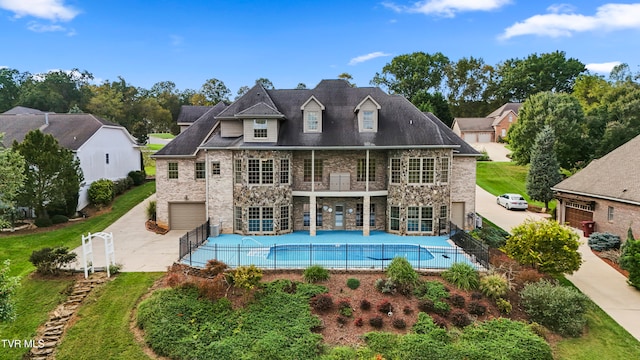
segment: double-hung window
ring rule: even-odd
[[[430,184],[434,183],[435,169],[435,158],[410,158],[408,165],[408,182],[412,184]]]
[[[273,184],[273,159],[248,159],[248,184]]]
[[[323,163],[322,159],[315,159],[313,169],[313,181],[317,182],[321,182],[322,180],[323,167]],[[303,182],[312,182],[312,163],[311,159],[304,159],[304,163],[303,165],[304,170]]]
[[[205,164],[205,162],[196,162],[195,165],[195,178],[198,179],[205,179],[206,175]]]
[[[255,119],[253,125],[254,134],[254,138],[263,138],[261,139],[267,138],[267,120],[265,119]]]
[[[305,111],[306,119],[306,127],[307,131],[319,131],[319,125],[318,112],[316,111]]]
[[[373,130],[374,128],[374,112],[372,111],[363,111],[362,124],[363,129],[366,130]]]
[[[449,158],[445,157],[444,158],[440,158],[440,183],[448,183],[449,181]]]
[[[212,161],[211,164],[211,174],[214,175],[219,175],[221,174],[221,170],[220,163],[219,161]]]
[[[357,175],[356,177],[357,181],[365,181],[367,180],[366,176],[367,172],[366,167],[366,159],[358,159],[357,168]],[[369,159],[368,180],[371,181],[375,181],[375,170],[376,166],[375,159]]]
[[[401,230],[400,229],[400,212],[399,207],[395,206],[391,206],[390,208],[389,215],[389,224],[390,230],[397,231]]]
[[[178,163],[176,162],[169,162],[168,165],[168,179],[178,179]]]
[[[401,162],[400,158],[392,158],[391,160],[390,173],[390,182],[395,184],[399,184],[401,180]]]
[[[280,181],[278,181],[282,184],[289,184],[290,182],[290,163],[289,159],[281,159],[280,162]]]
[[[433,232],[433,208],[429,206],[425,207],[407,207],[407,232],[413,232],[428,233]]]
[[[274,231],[273,220],[273,207],[249,207],[248,212],[248,231],[251,233],[271,233]]]

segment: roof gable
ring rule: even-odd
[[[217,115],[218,118],[223,119],[232,119],[236,118],[236,115],[261,102],[274,109],[278,109],[271,98],[268,92],[261,84],[258,83],[242,96]]]
[[[357,104],[354,110],[354,112],[355,112],[359,111],[362,106],[368,101],[372,102],[376,107],[379,111],[381,107],[370,95],[367,95],[361,102]]]
[[[211,106],[200,106],[182,105],[177,119],[177,124],[183,123],[187,124],[192,123],[213,107]]]
[[[321,110],[325,110],[325,106],[319,101],[314,97],[316,96],[311,95],[311,97],[300,106],[300,110],[305,110],[305,109],[309,103],[313,101],[314,102],[319,106]]]
[[[453,123],[456,123],[461,131],[493,131],[492,124],[494,119],[486,117],[488,118],[455,118]]]
[[[254,105],[240,112],[233,115],[238,118],[255,117],[272,117],[281,118],[285,116],[277,110],[263,102]]]

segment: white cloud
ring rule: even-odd
[[[602,73],[609,74],[614,67],[621,64],[621,62],[619,61],[614,61],[612,62],[599,63],[595,63],[587,64],[585,67],[590,71],[598,73]]]
[[[54,24],[45,25],[35,22],[30,22],[27,27],[30,30],[36,32],[55,32],[66,31],[66,28],[63,27],[59,25],[52,25]]]
[[[536,15],[508,27],[499,38],[505,39],[525,35],[536,35],[554,37],[569,37],[578,32],[601,30],[609,31],[627,29],[640,29],[640,3],[636,4],[606,4],[598,7],[595,15],[590,16],[574,13],[571,7],[564,6],[560,7],[556,6],[549,8],[550,14]]]
[[[377,51],[379,52],[375,52],[364,55],[359,56],[352,58],[348,64],[349,65],[354,65],[370,60],[380,57],[384,57],[392,55],[387,53]]]
[[[447,17],[454,17],[456,13],[460,12],[483,11],[489,11],[498,9],[510,3],[512,0],[427,0],[416,2],[409,6],[401,5],[391,2],[384,2],[382,5],[397,12],[416,13],[421,13],[427,15],[432,14]]]
[[[76,17],[79,13],[79,11],[70,6],[64,4],[65,0],[0,0],[0,8],[7,10],[14,13],[16,18],[20,18],[29,16],[37,18],[46,19],[53,21],[69,21]]]

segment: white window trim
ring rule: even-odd
[[[432,157],[411,157],[408,161],[407,172],[408,170],[407,177],[407,183],[411,185],[431,185],[435,184],[436,162],[436,158]],[[410,170],[408,166],[411,161],[418,159],[420,164],[419,175],[418,182],[411,182],[411,178],[410,173],[416,170]],[[425,168],[426,160],[430,160],[429,159],[433,161],[433,169],[431,170],[432,174],[432,181],[428,182],[424,179]]]
[[[253,122],[253,139],[256,139],[263,140],[268,138],[268,123],[267,119],[254,119]],[[265,136],[256,136],[256,130],[264,130]]]
[[[248,159],[247,174],[247,184],[250,186],[273,186],[275,183],[275,176],[276,174],[275,169],[275,165],[273,159]],[[259,172],[259,179],[257,183],[252,183],[249,172],[250,168],[250,162],[253,160],[257,160],[259,165],[258,174]],[[264,177],[265,170],[264,169],[264,164],[269,161],[271,161],[271,182],[265,182]]]
[[[407,216],[407,220],[405,226],[407,233],[412,234],[432,234],[435,232],[434,223],[434,211],[433,206],[406,206]],[[417,217],[418,225],[418,231],[409,231],[409,208],[418,208],[418,219]],[[424,220],[431,220],[431,231],[422,231],[421,229],[422,221]],[[422,211],[426,208],[431,208],[431,218],[422,218]],[[416,218],[411,218],[411,220],[416,220]]]

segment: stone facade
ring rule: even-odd
[[[206,202],[206,179],[195,179],[195,167],[196,162],[205,162],[205,154],[200,151],[195,159],[172,159],[160,158],[156,159],[156,215],[158,225],[169,228],[169,204],[181,202],[185,203],[202,202]],[[168,174],[168,163],[178,163],[178,179],[169,179]]]
[[[464,228],[468,230],[475,228],[475,217],[471,215],[475,214],[475,198],[476,176],[476,158],[472,157],[454,156],[451,171],[451,203],[464,203],[465,211],[465,224]]]

